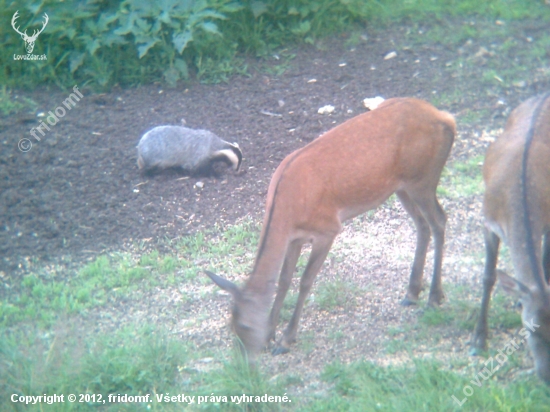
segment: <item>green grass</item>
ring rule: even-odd
[[[399,354],[411,354],[415,347],[426,345],[434,350],[438,350],[437,346],[444,335],[463,334],[472,334],[477,323],[480,309],[481,287],[477,293],[478,301],[472,301],[472,291],[464,287],[451,284],[445,284],[445,291],[447,299],[441,307],[435,308],[420,306],[417,311],[419,321],[409,324],[405,324],[390,328],[384,345],[386,353],[392,355]],[[488,320],[490,330],[519,330],[522,326],[521,316],[514,300],[496,288],[492,297]],[[494,354],[496,350],[489,341],[490,350],[488,354]]]
[[[209,262],[216,262],[223,271],[230,269],[239,273],[246,272],[253,258],[252,252],[257,241],[258,233],[258,226],[249,219],[229,228],[220,235],[200,233],[182,238],[176,246],[176,255],[161,255],[155,250],[137,257],[128,253],[115,253],[100,256],[80,269],[61,277],[53,270],[40,270],[18,279],[5,299],[0,301],[0,326],[11,326],[17,323],[33,321],[44,327],[49,327],[55,322],[59,314],[71,316],[79,314],[84,315],[87,311],[121,298],[137,300],[141,298],[145,289],[156,286],[170,286],[194,281],[202,270],[209,268]],[[209,282],[205,276],[198,278],[198,282]],[[224,261],[219,260],[219,256],[224,256]]]
[[[332,386],[329,393],[309,403],[299,410],[316,412],[327,411],[453,411],[546,411],[550,399],[550,390],[532,378],[523,378],[504,386],[494,379],[486,381],[481,380],[481,387],[473,386],[470,382],[476,375],[464,376],[448,370],[447,366],[431,360],[415,360],[406,365],[400,366],[381,367],[368,362],[358,362],[347,365],[342,364],[337,361],[327,366],[322,376],[323,380]],[[463,393],[463,389],[467,384],[474,388],[472,396],[466,397]],[[453,400],[453,395],[461,402],[466,398],[462,406]]]
[[[28,98],[16,96],[12,96],[12,94],[4,84],[0,90],[0,113],[5,116],[23,111],[24,110],[28,111],[32,111],[36,109],[37,105],[33,100]]]
[[[56,319],[59,313],[68,315],[82,314],[88,309],[105,304],[110,296],[129,295],[149,274],[147,268],[136,263],[128,254],[116,254],[109,256],[100,256],[67,279],[58,279],[55,273],[32,273],[23,277],[7,299],[0,302],[0,313],[1,325],[9,326],[19,322],[34,320],[45,326],[51,325]]]
[[[355,300],[357,295],[361,292],[360,289],[351,282],[338,279],[331,282],[325,282],[318,285],[315,292],[315,301],[321,310],[330,311],[338,307],[349,309],[355,306],[356,302]]]
[[[269,395],[283,397],[286,391],[282,382],[270,380],[257,369],[250,368],[245,360],[235,352],[228,361],[225,355],[207,350],[185,341],[158,327],[150,325],[127,325],[113,334],[99,334],[83,337],[87,333],[74,323],[62,320],[47,335],[35,330],[4,333],[0,337],[0,360],[3,366],[0,370],[0,396],[3,400],[3,410],[22,410],[17,403],[6,402],[13,394],[35,396],[46,394],[90,394],[101,395],[105,403],[83,402],[70,403],[66,402],[49,405],[42,403],[26,406],[24,411],[178,411],[183,410],[270,411],[287,410],[281,402],[258,402],[254,400],[232,400],[232,397]],[[109,395],[149,396],[149,403],[108,402]],[[184,394],[195,397],[195,404],[158,401],[157,396],[170,396]],[[286,384],[301,384],[298,377],[285,379]],[[201,405],[196,404],[199,396],[204,398]],[[203,366],[211,364],[210,368],[203,370]]]
[[[436,348],[449,330],[470,333],[477,319],[478,306],[467,299],[469,291],[461,287],[446,285],[447,303],[437,310],[419,308],[418,322],[390,328],[385,346],[387,354],[411,360],[402,365],[382,367],[360,361],[347,365],[336,362],[326,367],[321,377],[325,390],[319,391],[297,370],[269,376],[261,368],[251,369],[238,353],[185,340],[161,327],[147,324],[128,324],[116,329],[105,325],[95,332],[98,316],[88,316],[93,309],[145,299],[143,292],[153,287],[162,289],[178,286],[183,299],[210,299],[210,292],[186,297],[185,285],[200,286],[210,281],[199,274],[203,267],[243,273],[249,268],[256,245],[259,226],[254,222],[246,220],[235,225],[186,237],[172,243],[173,253],[163,254],[153,249],[137,257],[123,252],[100,256],[64,278],[57,273],[41,270],[23,277],[2,302],[2,322],[0,337],[0,398],[7,399],[14,393],[27,395],[85,393],[102,395],[105,399],[110,394],[151,395],[149,404],[111,403],[99,407],[91,403],[38,404],[25,407],[25,411],[141,411],[174,411],[182,409],[182,403],[156,402],[156,395],[184,394],[209,398],[201,404],[185,405],[187,410],[207,411],[360,410],[457,410],[450,396],[454,394],[462,401],[461,390],[475,375],[478,362],[469,359],[453,360],[450,368],[428,360],[414,360],[414,349],[420,345]],[[497,379],[486,381],[467,401],[468,410],[533,410],[548,401],[548,391],[533,378],[523,378],[504,385]],[[358,290],[351,282],[338,280],[318,284],[313,302],[319,309],[329,311],[353,309]],[[494,294],[489,321],[492,328],[520,328],[521,322],[513,301],[499,292]],[[313,356],[319,349],[315,330],[302,330],[295,349],[306,356]],[[237,403],[243,394],[250,396],[287,396],[292,402],[261,403],[250,397],[243,403]],[[334,329],[328,332],[329,340],[350,350],[354,345],[340,330]],[[511,357],[498,376],[506,376],[521,366],[516,358]],[[283,322],[293,309],[297,295],[290,293],[282,314]],[[201,312],[188,319],[196,327],[213,315]],[[490,343],[489,356],[495,356],[498,345]],[[7,403],[7,410],[21,410],[17,404]]]
[[[438,194],[449,197],[453,199],[480,194],[483,192],[483,188],[482,167],[484,156],[480,155],[471,158],[463,162],[455,162],[447,165],[443,171],[441,181],[438,187]]]
[[[50,332],[44,335],[33,330],[5,333],[0,336],[0,359],[3,366],[0,370],[0,395],[3,400],[3,410],[22,410],[19,404],[6,401],[14,394],[36,396],[44,394],[93,394],[101,394],[105,400],[111,394],[141,395],[159,393],[175,393],[190,387],[195,380],[192,372],[185,369],[186,365],[196,359],[197,354],[191,345],[174,338],[167,332],[149,325],[127,325],[114,333],[106,335],[100,334],[85,338],[86,331],[66,320],[60,320]],[[65,402],[48,405],[44,403],[25,406],[24,411],[92,411],[103,405],[86,402],[69,403],[65,397]],[[104,411],[123,411],[148,410],[147,404],[115,404],[107,402]],[[179,409],[170,404],[156,404],[154,410],[167,411]],[[181,381],[188,382],[182,388]]]

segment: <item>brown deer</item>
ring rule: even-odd
[[[522,320],[525,327],[520,333],[528,342],[535,361],[535,368],[540,378],[550,384],[550,292],[548,283],[550,269],[550,93],[527,99],[511,113],[503,133],[488,149],[483,170],[483,174],[486,188],[483,206],[485,221],[484,231],[486,255],[481,312],[472,343],[472,354],[476,355],[487,348],[487,318],[491,294],[497,275],[505,291],[520,299],[522,306]],[[508,243],[517,280],[496,269],[500,239]]]
[[[312,250],[301,280],[298,300],[292,317],[280,341],[273,350],[273,354],[286,353],[295,339],[304,302],[335,238],[342,229],[343,222],[379,206],[394,192],[414,221],[417,232],[417,245],[407,293],[402,303],[407,306],[416,303],[422,288],[422,277],[430,234],[433,233],[435,246],[433,276],[429,297],[429,305],[440,304],[444,296],[441,284],[441,272],[446,216],[436,198],[436,188],[453,143],[456,127],[453,115],[438,110],[427,102],[411,98],[397,98],[387,100],[377,108],[348,120],[285,158],[276,170],[269,185],[265,215],[253,272],[242,289],[231,282],[209,272],[209,276],[218,286],[232,294],[234,299],[232,325],[251,361],[275,334],[281,308],[292,279],[302,247],[306,243],[312,243]],[[278,279],[278,289],[270,316],[269,309]]]

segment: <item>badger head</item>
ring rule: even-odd
[[[237,143],[232,143],[224,142],[224,148],[213,153],[213,158],[226,160],[232,166],[235,171],[238,171],[242,162],[242,152],[239,147]]]

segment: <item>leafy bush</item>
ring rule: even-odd
[[[224,49],[215,44],[222,36],[216,23],[227,18],[226,14],[237,12],[242,6],[230,0],[166,0],[159,2],[147,0],[87,0],[83,1],[71,0],[64,2],[45,0],[37,5],[30,0],[24,0],[17,5],[21,16],[32,15],[32,24],[28,31],[42,20],[45,12],[50,18],[47,29],[40,37],[41,51],[47,55],[47,60],[29,62],[11,59],[12,54],[22,54],[22,41],[10,27],[3,27],[4,48],[1,77],[4,82],[13,85],[29,80],[34,84],[45,81],[54,82],[60,85],[72,84],[75,80],[86,81],[103,88],[118,82],[124,85],[157,80],[162,77],[168,84],[175,84],[178,80],[190,76],[188,67],[199,56],[206,54],[217,56]],[[2,10],[4,21],[9,21],[16,10],[14,6]],[[200,45],[194,48],[194,42]]]
[[[23,42],[8,24],[0,27],[0,36],[4,41],[4,49],[0,52],[1,80],[10,86],[33,86],[42,82],[55,83],[62,87],[82,81],[99,88],[107,88],[115,84],[130,85],[162,80],[171,85],[182,79],[187,79],[193,70],[202,81],[226,80],[228,73],[245,71],[246,66],[234,57],[240,51],[263,56],[285,43],[302,39],[311,43],[315,38],[349,27],[350,23],[366,16],[359,5],[365,2],[358,0],[323,0],[315,3],[305,0],[238,1],[228,0],[164,0],[160,2],[149,0],[68,0],[64,1],[46,0],[36,3],[32,0],[22,0],[0,10],[4,21],[9,21],[18,9],[23,31],[27,26],[29,33],[41,23],[45,12],[50,19],[46,30],[40,35],[35,53],[47,54],[47,60],[29,62],[13,59],[12,55],[23,53]]]
[[[101,0],[22,0],[1,3],[0,14],[4,23],[0,26],[0,38],[4,47],[0,51],[0,82],[10,87],[32,87],[43,82],[56,84],[63,88],[79,83],[104,89],[116,84],[129,85],[162,81],[172,85],[195,74],[203,82],[225,81],[231,73],[244,73],[247,69],[242,59],[235,56],[242,52],[263,57],[289,42],[303,41],[312,43],[317,39],[367,22],[372,26],[405,19],[430,21],[450,16],[475,15],[508,19],[534,17],[550,20],[550,10],[541,2],[525,2],[521,0],[489,0],[481,4],[473,0],[388,0],[383,2],[370,0],[209,0]],[[18,25],[30,33],[43,22],[44,13],[48,14],[50,20],[44,32],[39,35],[35,54],[46,54],[47,59],[35,61],[15,60],[12,56],[23,54],[25,49],[21,37],[8,25],[16,11],[20,11]]]

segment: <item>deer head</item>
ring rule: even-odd
[[[28,54],[32,53],[36,40],[38,36],[45,28],[49,20],[48,14],[44,13],[44,21],[41,30],[35,30],[32,36],[28,36],[26,32],[21,32],[18,27],[15,26],[18,16],[18,12],[17,10],[15,14],[14,14],[11,22],[14,29],[17,33],[21,35],[22,38],[25,42],[25,46]]]

